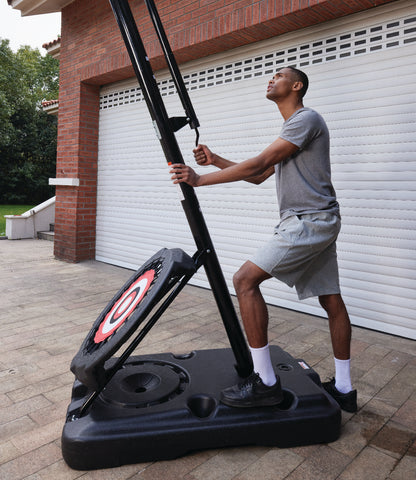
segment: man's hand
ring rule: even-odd
[[[186,183],[191,186],[194,187],[200,186],[199,185],[200,176],[190,167],[186,165],[182,164],[172,164],[171,167],[170,173],[173,174],[171,178],[174,184],[182,183]]]
[[[214,164],[214,162],[215,154],[212,153],[209,148],[205,145],[199,144],[193,151],[196,163],[201,166],[215,165]]]

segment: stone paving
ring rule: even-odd
[[[355,414],[342,413],[342,433],[338,440],[329,444],[283,449],[257,446],[208,450],[194,453],[171,461],[159,461],[85,472],[70,469],[61,457],[60,438],[70,398],[74,378],[69,369],[70,362],[98,314],[130,275],[131,271],[94,261],[70,264],[53,259],[53,243],[43,240],[1,241],[0,246],[1,329],[0,346],[0,480],[123,479],[249,480],[279,480],[349,480],[416,480],[416,341],[353,327],[353,382],[358,391],[359,411]],[[187,286],[140,347],[140,353],[166,352],[229,347],[211,291]],[[295,357],[304,359],[324,380],[333,375],[333,362],[327,325],[324,319],[278,308],[270,307],[270,341]]]

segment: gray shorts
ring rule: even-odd
[[[295,286],[300,300],[315,296],[340,293],[336,246],[336,241],[341,225],[340,218],[336,215],[330,213],[320,212],[318,213],[291,216],[283,220],[276,228],[273,236],[268,243],[258,249],[254,257],[251,261],[263,270],[291,287]]]

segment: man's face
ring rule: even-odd
[[[295,83],[292,72],[289,68],[283,68],[277,72],[269,82],[267,87],[266,98],[267,98],[273,101],[281,100],[282,99],[289,95],[292,90],[293,84]]]

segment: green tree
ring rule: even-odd
[[[57,124],[56,118],[43,112],[41,105],[44,100],[58,98],[59,84],[59,62],[50,56],[42,56],[38,49],[33,49],[27,46],[21,48],[15,53],[10,49],[8,40],[0,39],[0,203],[22,203],[33,204],[41,202],[53,195],[53,187],[48,186],[48,178],[55,176]]]

